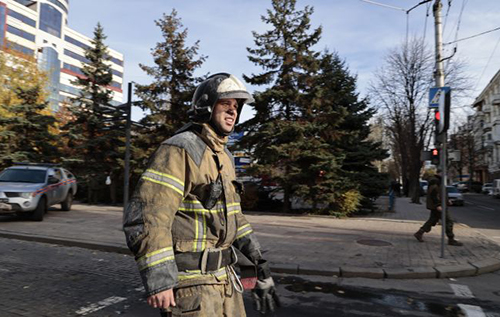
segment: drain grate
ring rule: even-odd
[[[391,246],[393,245],[389,242],[381,240],[371,239],[360,239],[362,240],[357,240],[358,245],[359,244],[371,246]]]

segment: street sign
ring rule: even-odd
[[[429,108],[432,109],[438,109],[440,104],[445,102],[445,94],[450,92],[450,87],[436,87],[434,88],[430,88],[429,93]]]

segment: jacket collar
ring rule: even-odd
[[[199,133],[199,135],[202,139],[212,150],[216,152],[223,152],[228,141],[228,137],[226,136],[223,137],[218,135],[214,130],[208,123],[205,123],[201,125],[202,129]]]

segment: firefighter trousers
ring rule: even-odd
[[[442,212],[434,209],[432,210],[431,211],[430,216],[426,223],[419,229],[425,232],[430,232],[432,227],[435,226],[442,217]],[[454,238],[453,227],[453,222],[449,215],[449,213],[447,209],[446,216],[446,227],[445,229],[446,235],[449,239],[453,239]]]
[[[174,294],[176,306],[171,308],[169,312],[165,311],[161,312],[161,317],[175,317],[179,316],[202,317],[246,317],[242,294],[235,291],[232,284],[230,282],[223,284],[216,284],[198,285],[174,289]]]

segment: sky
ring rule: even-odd
[[[247,47],[254,47],[252,31],[262,33],[271,28],[260,19],[271,6],[271,0],[76,0],[70,0],[68,26],[90,38],[97,21],[101,23],[107,36],[106,44],[125,55],[124,94],[126,99],[126,86],[129,81],[145,84],[153,81],[139,67],[140,63],[152,66],[153,62],[150,50],[162,39],[160,31],[154,21],[176,9],[188,34],[187,44],[191,45],[199,40],[199,53],[208,57],[196,74],[201,76],[208,73],[229,72],[241,78],[242,74],[260,73],[260,69],[248,60]],[[418,4],[422,0],[367,0],[387,5],[383,6],[359,0],[297,0],[296,8],[314,7],[311,22],[313,28],[323,26],[322,40],[313,49],[336,51],[345,62],[350,72],[358,77],[358,91],[361,97],[365,97],[375,71],[384,65],[384,58],[390,50],[404,43],[406,36],[424,36],[430,48],[434,49],[434,22],[431,5],[424,4],[414,9],[407,15],[405,11]],[[462,100],[460,105],[455,105],[454,115],[461,118],[473,113],[470,105],[500,68],[500,30],[457,43],[457,52],[453,57],[467,62],[466,75],[471,77],[472,91],[469,97]],[[500,27],[500,0],[443,0],[444,43],[471,36]],[[251,107],[244,107],[242,121],[252,117]],[[444,56],[451,56],[453,45],[445,45]],[[139,109],[133,109],[133,118],[137,120],[143,115]],[[250,91],[262,91],[263,87],[253,87],[246,85]]]

